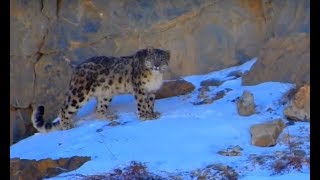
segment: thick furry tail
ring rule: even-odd
[[[59,130],[61,130],[60,123],[60,121],[54,122],[45,122],[43,118],[44,112],[44,106],[38,106],[33,112],[31,117],[33,125],[39,132],[44,133]]]

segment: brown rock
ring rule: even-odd
[[[193,84],[184,80],[174,80],[170,81],[165,81],[162,86],[157,92],[156,95],[156,99],[158,99],[170,97],[174,96],[183,95],[192,92],[195,88]]]
[[[281,133],[285,127],[285,126],[284,122],[280,119],[277,119],[266,123],[254,125],[250,128],[251,138],[251,143],[256,146],[266,147],[275,145],[278,138]]]
[[[268,81],[275,81],[295,83],[299,85],[310,82],[310,35],[305,33],[300,33],[288,37],[280,38],[273,38],[269,40],[261,51],[258,57],[258,61],[254,64],[252,68],[243,78],[243,85],[252,85],[257,84]]]
[[[23,1],[12,0],[10,3],[10,55],[18,56],[24,64],[30,63],[30,60],[34,62],[37,58],[33,58],[33,60],[25,59],[28,56],[32,56],[37,54],[40,50],[43,44],[43,40],[47,33],[47,27],[49,24],[48,18],[47,18],[42,14],[41,10],[42,5],[40,1],[27,1],[23,2]],[[24,70],[21,67],[20,70]]]
[[[36,160],[32,160],[16,158],[10,159],[10,179],[24,180],[39,179],[47,178],[56,176],[59,174],[68,172],[76,169],[83,165],[83,164],[92,159],[89,157],[74,156],[70,158],[62,158],[55,160],[50,159],[50,158],[37,161]]]
[[[34,91],[35,91],[34,87],[35,83],[34,64],[29,61],[31,60],[27,58],[22,56],[14,56],[10,58],[10,105],[17,108],[27,108],[32,103],[34,96]]]
[[[31,107],[25,108],[15,108],[11,106],[10,107],[10,144],[12,144],[18,142],[18,141],[31,135],[34,134],[35,130],[34,128],[30,128],[32,127],[32,122],[31,124],[30,117],[32,112],[32,108]]]
[[[197,98],[201,101],[194,102],[191,104],[196,105],[210,104],[217,100],[222,99],[226,94],[226,93],[230,91],[231,90],[227,89],[219,91],[212,96],[210,98],[206,93],[209,91],[208,86],[202,86],[200,89],[200,93],[199,93]]]
[[[272,37],[285,37],[290,36],[298,32],[305,32],[310,33],[310,0],[293,1],[287,0],[283,1],[264,1],[263,9],[266,22],[265,27],[266,25],[267,33]]]
[[[245,90],[242,95],[237,102],[237,107],[239,115],[245,116],[249,116],[255,113],[255,106],[253,94]]]
[[[203,86],[219,86],[225,81],[221,81],[213,78],[212,79],[208,79],[201,82],[200,85]]]
[[[289,103],[288,107],[284,110],[284,114],[287,118],[291,120],[304,121],[310,121],[310,85],[303,85],[294,96],[292,100]]]

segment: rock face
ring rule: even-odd
[[[25,1],[11,0],[10,5],[10,105],[14,108],[13,114],[32,108],[39,104],[43,104],[48,111],[45,115],[46,120],[54,118],[59,107],[62,103],[73,65],[82,61],[92,56],[101,55],[121,56],[133,53],[138,49],[150,46],[171,50],[171,71],[166,74],[166,79],[175,79],[183,75],[198,74],[221,69],[242,63],[258,55],[266,40],[272,37],[276,38],[289,36],[297,32],[310,33],[310,0],[297,1],[287,0],[280,1],[250,0],[223,1],[217,0],[189,0],[183,1],[159,0],[153,1],[145,0],[137,1],[125,0],[63,1],[59,0]],[[10,121],[21,124],[13,127],[25,127],[28,125],[18,120],[18,116],[14,115]],[[29,135],[22,130],[13,130],[22,133],[14,135],[15,141]],[[30,119],[30,114],[23,112],[23,119]]]
[[[23,108],[18,109],[14,108],[15,107],[10,106],[10,144],[14,143],[23,138],[26,136],[34,134],[36,131],[33,127],[32,123],[31,123],[29,115],[33,112],[32,111],[31,107],[22,109]]]
[[[310,85],[305,85],[301,87],[300,87],[298,91],[294,96],[293,98],[289,103],[288,107],[284,110],[284,114],[287,118],[291,120],[302,121],[310,121]]]
[[[255,113],[255,107],[254,98],[253,94],[245,90],[242,95],[237,102],[237,108],[239,115],[244,116],[249,116]]]
[[[173,80],[171,81],[165,81],[162,86],[157,92],[156,95],[156,99],[158,99],[170,97],[179,95],[183,95],[192,92],[195,88],[195,86],[191,83],[184,80]]]
[[[75,157],[67,158],[63,158],[55,160],[49,159],[50,158],[37,161],[36,160],[32,160],[16,158],[10,159],[10,179],[13,180],[28,180],[35,179],[35,180],[57,176],[59,174],[71,171],[76,169],[83,165],[83,164],[91,159],[90,157],[86,157],[74,156]]]
[[[277,38],[273,38],[269,40],[263,48],[262,48],[258,57],[260,59],[254,64],[252,68],[243,78],[243,85],[252,85],[261,83],[267,81],[275,81],[295,83],[301,85],[306,83],[310,83],[310,34],[303,33],[299,33],[288,37]]]
[[[279,136],[285,127],[285,126],[284,122],[280,119],[277,119],[267,123],[254,125],[250,128],[251,138],[251,143],[256,146],[266,147],[273,146],[275,145]]]

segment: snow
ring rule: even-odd
[[[292,174],[288,174],[277,176],[272,176],[272,180],[289,180],[287,179],[294,180],[299,180],[310,179],[310,174],[300,173],[290,173]],[[247,176],[247,177],[240,179],[243,180],[269,180],[270,178],[271,177],[257,176]]]
[[[300,179],[310,179],[310,169],[305,167],[301,172],[293,170],[282,175],[273,175],[270,169],[252,165],[248,158],[250,154],[264,155],[283,150],[288,150],[288,146],[283,143],[279,143],[273,147],[258,147],[251,145],[250,128],[253,124],[257,124],[280,118],[286,121],[282,113],[284,107],[279,101],[283,94],[295,85],[291,84],[276,82],[267,82],[252,86],[241,86],[241,77],[233,77],[227,75],[234,71],[244,72],[249,70],[257,59],[252,59],[244,64],[208,74],[188,76],[183,78],[196,86],[195,90],[190,94],[169,98],[157,100],[154,108],[162,114],[158,120],[141,121],[136,117],[134,98],[130,95],[115,96],[110,108],[118,113],[120,126],[108,126],[109,121],[96,119],[93,113],[97,102],[93,99],[79,111],[77,118],[77,127],[66,131],[58,131],[45,134],[38,133],[10,146],[10,158],[16,157],[37,160],[47,158],[57,159],[62,157],[81,156],[90,156],[91,160],[75,170],[49,179],[70,179],[75,174],[90,175],[101,174],[126,165],[133,160],[145,163],[150,171],[155,173],[166,172],[186,172],[212,164],[220,163],[233,167],[240,175],[240,179],[246,180],[257,179]],[[232,89],[221,99],[217,100],[210,104],[196,105],[191,104],[197,100],[198,90],[201,81],[211,78],[226,81],[218,87],[210,87],[209,96],[227,88]],[[253,93],[257,107],[257,113],[247,117],[238,115],[235,101],[245,89]],[[310,132],[309,123],[300,122],[286,128],[283,132],[288,132],[292,135],[307,136]],[[220,156],[217,151],[236,145],[243,147],[242,156]],[[307,139],[303,147],[309,156],[309,143]],[[270,107],[275,111],[269,112]],[[306,131],[300,131],[303,127]]]

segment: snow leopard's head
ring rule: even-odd
[[[137,52],[137,57],[138,55],[139,59],[144,61],[144,65],[147,69],[155,71],[158,71],[162,73],[165,72],[168,68],[170,57],[170,51],[153,48],[146,48],[148,49],[143,49]]]

